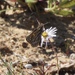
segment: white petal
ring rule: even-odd
[[[54,28],[49,31],[57,31],[56,27],[54,27]]]
[[[56,27],[55,27],[49,31],[48,34],[50,36],[55,36],[56,35],[56,31],[57,31]]]
[[[43,36],[41,36],[41,48],[43,45],[43,43],[45,40]]]
[[[48,33],[49,31],[49,29],[44,30]]]
[[[53,35],[57,33],[55,32],[49,32],[48,35],[52,35],[53,33]]]
[[[49,29],[49,32],[52,28],[51,26]]]
[[[56,35],[51,35],[51,37],[56,37]]]

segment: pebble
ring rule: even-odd
[[[29,43],[23,42],[22,45],[23,48],[27,48],[28,44]]]
[[[27,69],[32,69],[34,67],[30,64],[27,64],[23,66]]]
[[[74,36],[71,38],[75,40],[75,36]]]
[[[29,60],[27,57],[23,56],[21,60],[23,62],[28,62]]]
[[[18,64],[19,60],[15,60],[17,61],[12,62],[13,66],[16,66]]]
[[[75,60],[75,53],[72,53],[70,56],[71,61],[72,60]]]
[[[70,75],[67,73],[65,73],[65,75]]]
[[[75,53],[72,53],[70,56],[70,61],[69,62],[70,64],[75,63]]]
[[[44,67],[46,67],[46,68],[52,65],[47,63],[46,63]]]

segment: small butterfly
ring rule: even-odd
[[[44,24],[42,24],[38,22],[39,24],[37,28],[35,28],[29,36],[28,35],[26,39],[27,41],[28,42],[34,47],[38,45],[40,43],[41,39],[41,35],[44,25],[48,24],[50,22],[48,22]]]

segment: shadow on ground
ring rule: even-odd
[[[75,32],[75,25],[74,27],[75,21],[75,17],[65,17],[55,16],[54,14],[50,13],[37,13],[39,14],[32,12],[34,13],[23,11],[25,12],[20,13],[16,13],[16,12],[12,15],[7,15],[5,18],[6,21],[9,22],[12,27],[15,27],[28,30],[32,30],[32,31],[38,27],[40,22],[41,23],[43,23],[44,24],[48,22],[50,22],[46,25],[45,26],[45,28],[48,28],[52,26],[53,27],[57,27],[58,30],[57,35],[63,38],[63,39],[68,38],[72,38],[70,37],[74,36]],[[38,24],[37,19],[39,22]],[[36,46],[35,43],[34,46]]]
[[[27,12],[24,12],[20,13],[14,13],[13,15],[9,15],[4,19],[7,21],[13,26],[20,28],[26,29],[29,30],[33,30],[39,25],[37,21],[37,20],[41,23],[45,24],[45,23],[49,22],[49,24],[45,25],[45,28],[48,28],[52,26],[55,27],[57,27],[58,31],[58,34],[64,37],[64,33],[68,34],[66,35],[70,35],[72,34],[68,33],[68,29],[72,31],[72,33],[74,33],[75,35],[75,26],[74,28],[75,21],[75,17],[64,17],[56,16],[51,13],[37,13],[39,14],[35,13]]]

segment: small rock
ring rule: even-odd
[[[14,6],[15,5],[15,1],[17,0],[13,0],[9,1],[11,0],[6,0],[6,1],[9,5]]]
[[[65,75],[70,75],[67,73],[65,73]]]
[[[30,64],[27,64],[23,66],[27,69],[30,69],[34,67]]]
[[[44,58],[40,58],[36,60],[39,62],[43,62],[44,60]]]
[[[57,72],[55,75],[59,75]]]
[[[35,67],[39,64],[35,61],[31,61],[27,63],[30,64],[34,67]]]
[[[23,48],[25,48],[29,45],[27,43],[23,42],[22,45]]]
[[[32,33],[30,32],[32,31],[27,31],[28,34]]]
[[[75,40],[75,36],[74,36],[71,38]]]
[[[44,67],[46,69],[50,67],[52,65],[48,63],[46,63]]]
[[[45,58],[41,58],[37,60],[39,66],[40,65],[45,64],[44,59]]]
[[[72,60],[69,61],[70,65],[71,64],[75,62]]]
[[[70,23],[69,27],[73,27],[72,23],[71,25]]]
[[[17,65],[19,61],[17,60],[13,62],[12,61],[13,66],[16,66]]]
[[[11,10],[6,11],[7,16],[8,15],[10,15],[14,14],[12,7]],[[8,9],[9,9],[9,8],[8,7]]]
[[[17,19],[16,24],[20,24],[20,23]]]
[[[70,56],[71,61],[72,60],[75,60],[75,53],[72,53]]]
[[[17,39],[17,38],[14,37],[12,38],[16,43]]]
[[[30,60],[24,56],[23,56],[21,60],[23,62],[28,62]]]

